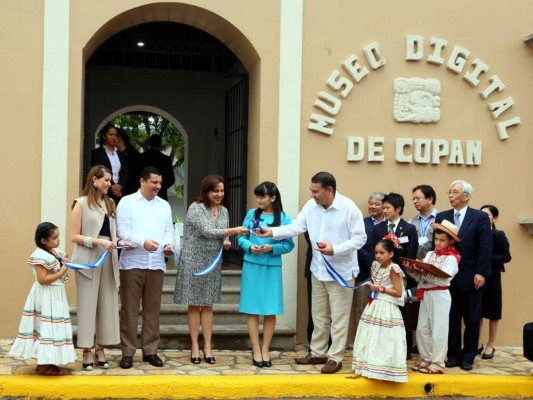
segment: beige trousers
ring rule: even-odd
[[[315,357],[321,357],[327,355],[329,360],[333,360],[338,363],[342,361],[345,352],[350,318],[353,295],[353,290],[345,288],[337,283],[332,281],[320,281],[312,274],[312,315],[314,326],[313,334],[310,345],[311,354]],[[354,284],[354,277],[348,281],[349,286]],[[328,351],[328,340],[331,335],[331,345]]]
[[[113,274],[111,257],[108,257],[101,268],[94,268],[92,279],[88,278],[80,273],[76,271],[77,303],[77,318],[78,322],[77,347],[84,348],[93,348],[95,341],[95,333],[96,335],[96,343],[103,345],[114,345],[120,343],[119,324],[118,291]]]

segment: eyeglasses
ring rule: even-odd
[[[467,194],[466,193],[465,191],[460,192],[462,191],[454,190],[450,190],[446,192],[446,194],[451,195]]]
[[[426,198],[424,197],[413,197],[412,199],[413,203],[415,201],[421,200]]]

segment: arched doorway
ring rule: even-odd
[[[164,110],[180,123],[187,135],[186,153],[188,157],[186,183],[186,205],[193,200],[203,176],[212,173],[223,175],[226,179],[226,204],[230,212],[232,226],[240,224],[246,211],[246,181],[248,114],[248,72],[237,56],[223,43],[213,36],[197,28],[176,22],[165,21],[138,24],[117,32],[102,43],[89,57],[85,65],[85,106],[83,160],[83,168],[86,172],[89,167],[89,156],[98,126],[106,123],[117,110],[131,109],[134,104],[143,104],[148,108]],[[237,245],[234,241],[231,252],[225,257],[227,262],[235,263],[240,261]]]
[[[93,134],[96,136],[94,144],[89,144],[88,147],[96,147],[98,144],[98,135],[109,120],[118,128],[125,128],[121,122],[117,121],[121,116],[128,115],[136,115],[143,114],[149,116],[158,116],[170,125],[174,127],[177,134],[182,138],[184,145],[184,154],[175,156],[163,146],[162,151],[173,158],[175,182],[171,187],[168,199],[172,209],[173,221],[178,218],[183,219],[186,212],[187,187],[188,156],[185,152],[187,148],[188,139],[188,135],[182,124],[172,115],[166,111],[153,106],[143,105],[133,105],[115,111],[108,115],[102,120]],[[144,151],[148,142],[148,136],[143,143],[144,145],[142,149],[139,143],[132,143],[133,147],[138,151]],[[149,131],[147,135],[157,130],[157,127],[149,127],[143,126],[142,128]],[[133,139],[130,136],[129,140]],[[180,193],[177,193],[178,189]]]

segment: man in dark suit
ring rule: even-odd
[[[392,232],[399,238],[401,247],[394,252],[393,262],[397,264],[404,269],[398,257],[403,257],[415,259],[418,251],[418,236],[415,226],[407,222],[401,217],[404,211],[405,201],[402,195],[392,192],[383,197],[383,211],[385,220],[374,227],[372,238],[372,250],[376,243],[390,232]],[[407,354],[407,359],[411,359],[411,353],[413,349],[413,330],[406,331]],[[417,282],[405,272],[404,283],[407,289],[411,289],[417,286]]]
[[[436,219],[437,224],[446,219],[460,228],[458,235],[462,241],[455,244],[455,248],[460,254],[459,271],[451,281],[450,292],[452,301],[449,320],[448,358],[445,364],[448,368],[460,366],[462,370],[471,370],[478,349],[479,331],[479,323],[481,316],[482,294],[480,290],[484,285],[486,276],[490,275],[492,249],[492,239],[490,222],[487,214],[481,211],[470,208],[468,204],[473,193],[473,187],[467,182],[460,180],[452,182],[448,194],[452,209],[438,213]],[[461,325],[463,321],[465,326],[462,349],[461,346]]]
[[[360,270],[356,280],[356,286],[367,280],[370,274],[370,269],[371,265],[374,260],[374,249],[371,243],[371,238],[375,225],[379,224],[383,219],[383,201],[385,194],[381,192],[372,192],[368,198],[368,208],[369,216],[364,219],[365,230],[367,237],[367,241],[363,247],[358,250],[357,254]],[[363,286],[355,290],[355,328],[357,329],[358,324],[365,307],[368,303],[368,298],[370,291],[369,286]]]
[[[167,193],[168,188],[174,184],[175,180],[171,158],[160,151],[161,144],[162,140],[160,135],[157,134],[150,137],[150,149],[140,155],[141,170],[147,166],[151,166],[161,171],[162,177],[162,187],[158,194],[158,196],[165,200],[168,200]]]
[[[373,249],[376,243],[390,232],[392,232],[399,238],[401,248],[396,251],[392,261],[402,267],[399,257],[404,257],[414,259],[416,258],[418,247],[418,239],[416,229],[413,225],[408,223],[401,217],[403,213],[405,204],[403,196],[397,193],[391,192],[384,197],[383,202],[383,212],[385,219],[374,227],[372,238],[372,255],[374,255]]]
[[[368,240],[362,248],[358,250],[358,259],[360,271],[356,279],[358,281],[365,281],[369,276],[371,263],[374,259],[374,247],[372,247],[371,239],[373,232],[375,226],[383,221],[384,216],[383,213],[383,201],[385,194],[381,192],[374,192],[369,195],[368,202],[368,208],[369,216],[364,219],[365,230]]]

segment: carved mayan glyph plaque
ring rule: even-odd
[[[415,77],[409,78],[397,78],[394,82],[394,101],[393,114],[395,121],[400,122],[425,123],[437,123],[440,119],[440,97],[441,85],[439,80],[432,78],[427,79]]]

